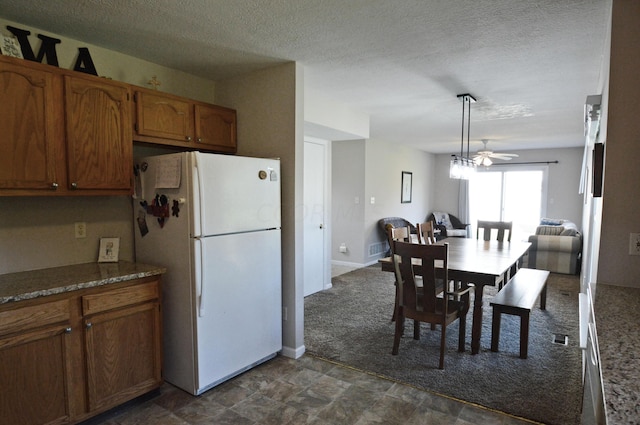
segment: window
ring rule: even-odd
[[[548,166],[529,167],[519,166],[496,166],[483,170],[479,170],[469,182],[470,220],[473,235],[475,236],[477,220],[502,221],[513,221],[513,233],[512,240],[528,240],[529,235],[534,234],[540,220],[546,213],[546,199]]]

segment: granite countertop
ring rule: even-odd
[[[5,274],[0,274],[0,305],[5,303],[30,299],[114,283],[162,274],[166,272],[166,268],[144,264],[121,261],[116,263],[89,263]]]
[[[640,288],[623,287],[597,283],[594,308],[596,328],[600,355],[606,407],[607,421],[609,425],[628,424],[636,424],[640,415],[640,357],[637,352],[640,345],[640,333],[638,329],[640,325]]]

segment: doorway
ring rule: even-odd
[[[547,182],[548,167],[528,167],[524,168],[504,167],[494,167],[484,171],[478,171],[469,182],[469,189],[470,221],[472,228],[472,236],[476,234],[477,220],[502,221],[513,221],[513,233],[512,240],[527,240],[529,235],[534,234],[541,217],[546,215]]]
[[[328,272],[329,268],[327,242],[330,238],[327,208],[328,185],[327,178],[327,170],[329,142],[321,140],[306,138],[304,144],[304,168],[303,243],[304,297],[331,286],[324,283],[330,278]]]

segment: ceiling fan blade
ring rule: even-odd
[[[499,153],[493,153],[489,155],[489,156],[493,158],[504,159],[510,159],[518,156],[517,154]]]

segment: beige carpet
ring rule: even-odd
[[[457,353],[457,324],[450,325],[447,331],[447,348],[444,371],[438,368],[440,330],[432,331],[423,323],[419,342],[412,339],[412,321],[407,321],[405,334],[400,345],[399,355],[391,356],[394,326],[390,320],[393,307],[394,288],[392,273],[383,272],[375,265],[332,278],[333,288],[305,297],[305,345],[309,353],[353,367],[384,376],[424,389],[542,423],[564,425],[578,424],[582,391],[581,380],[581,353],[578,343],[578,305],[579,277],[551,273],[548,285],[547,311],[537,309],[532,312],[528,359],[519,359],[519,317],[503,316],[499,353],[490,352],[491,324],[490,298],[497,292],[495,288],[485,287],[482,339],[480,354],[472,356],[470,352],[471,312],[467,318],[467,352]],[[555,334],[568,335],[569,345],[553,343]]]

